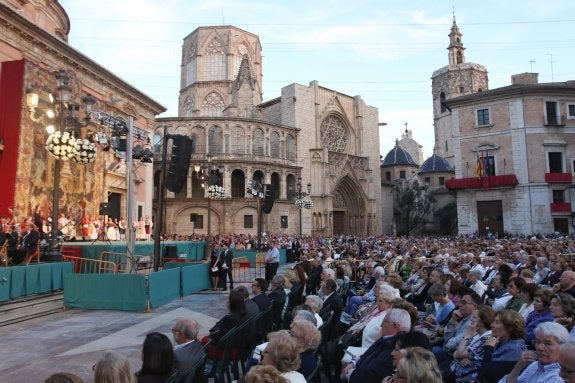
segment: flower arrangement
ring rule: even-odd
[[[263,192],[257,192],[259,191],[255,188],[248,188],[247,190],[248,194],[249,194],[254,197],[260,198],[264,198],[264,196]]]
[[[65,160],[75,157],[76,153],[76,140],[74,136],[68,132],[63,132],[57,131],[49,135],[45,145],[48,152],[58,159]]]
[[[225,190],[223,187],[216,185],[210,185],[207,190],[208,194],[208,198],[215,199],[221,199],[225,197]]]
[[[306,209],[311,209],[313,206],[313,201],[309,200],[306,200],[298,198],[295,201],[295,206],[299,209],[305,208]]]
[[[96,149],[95,145],[88,140],[79,138],[75,142],[75,146],[76,152],[74,157],[73,157],[76,162],[84,164],[94,162],[96,157]]]

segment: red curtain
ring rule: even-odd
[[[20,135],[24,73],[24,60],[3,62],[2,61],[0,73],[0,137],[4,142],[4,150],[0,154],[0,215],[10,215],[8,209],[14,205],[17,170],[19,139]]]

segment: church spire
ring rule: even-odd
[[[453,22],[449,36],[450,40],[450,44],[448,48],[449,54],[448,53],[449,61],[449,66],[454,66],[465,62],[464,49],[461,39],[462,35],[459,30],[454,13],[453,18]]]

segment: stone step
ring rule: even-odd
[[[64,309],[63,300],[63,292],[54,292],[56,293],[39,294],[5,302],[0,305],[0,327],[56,313]]]

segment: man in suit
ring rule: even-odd
[[[36,228],[35,224],[29,221],[26,226],[27,230],[26,233],[23,234],[18,243],[16,252],[12,258],[12,264],[17,265],[23,262],[28,255],[34,253],[36,250],[40,235]]]
[[[342,300],[340,296],[336,293],[337,287],[336,282],[332,279],[328,279],[323,282],[322,287],[322,291],[325,297],[323,305],[320,313],[323,313],[327,311],[331,311],[333,318],[329,327],[328,332],[328,339],[334,339],[340,335],[336,331],[336,327],[340,320],[341,313],[343,308],[342,305]],[[322,318],[325,322],[327,318]]]
[[[225,241],[222,245],[222,251],[220,255],[221,262],[220,273],[221,271],[220,279],[220,283],[223,291],[227,291],[227,279],[229,279],[230,290],[234,289],[233,282],[232,270],[233,262],[233,254],[228,245]]]
[[[280,329],[282,320],[281,316],[286,299],[286,294],[284,289],[285,279],[282,274],[277,274],[272,278],[271,285],[271,290],[267,297],[271,300],[272,308],[272,317],[271,319],[276,329]]]
[[[196,371],[199,362],[203,357],[205,353],[202,345],[197,339],[199,328],[198,323],[193,319],[179,319],[172,329],[173,337],[176,344],[174,352],[173,372],[176,372],[178,377],[177,381],[186,382],[193,382],[199,374],[203,373],[203,371]]]
[[[411,327],[411,321],[408,311],[401,309],[391,309],[382,321],[380,330],[381,338],[371,345],[358,359],[354,359],[345,368],[342,373],[342,378],[346,378],[351,383],[376,382],[381,382],[385,377],[390,376],[394,373],[393,360],[391,353],[394,349],[396,335],[401,331],[409,331]]]
[[[268,308],[271,304],[270,298],[265,294],[267,290],[268,285],[264,278],[256,278],[252,283],[252,292],[253,296],[252,300],[256,303],[260,311],[261,312]]]

